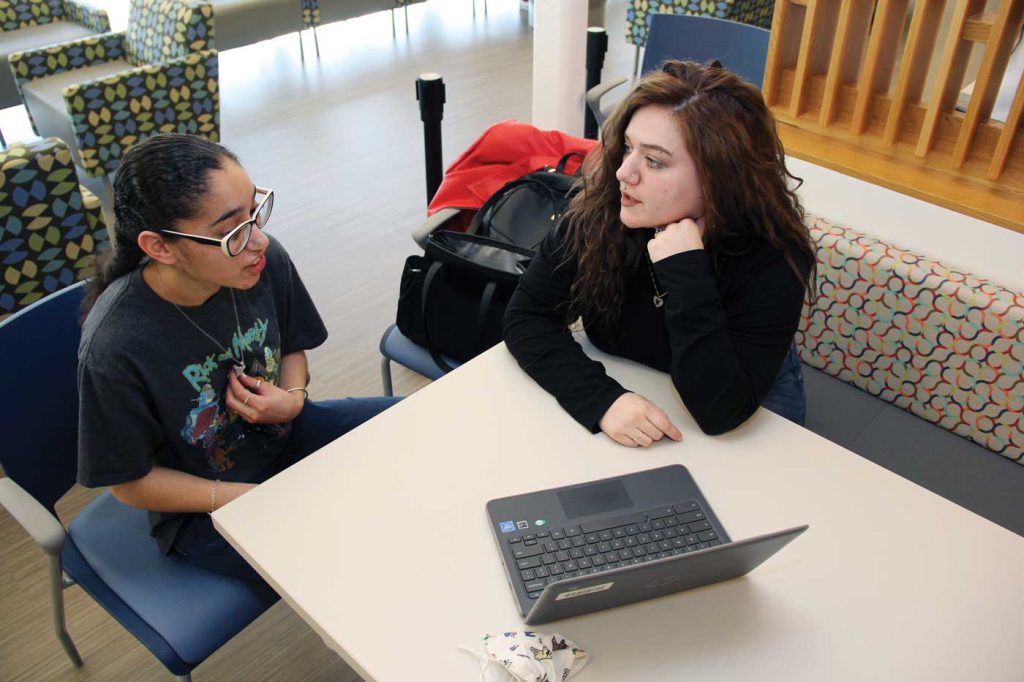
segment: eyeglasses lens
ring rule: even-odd
[[[246,222],[245,226],[240,229],[232,235],[227,244],[229,253],[233,256],[236,256],[244,250],[249,241],[254,223],[251,220]]]
[[[271,214],[274,202],[274,196],[272,192],[266,197],[265,202],[261,205],[254,218],[256,225],[262,229],[266,224]]]

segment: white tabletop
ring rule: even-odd
[[[617,380],[660,404],[684,433],[684,441],[633,451],[580,427],[518,368],[504,346],[498,346],[215,513],[214,524],[307,622],[367,680],[478,680],[478,662],[456,649],[459,644],[478,645],[482,634],[523,628],[483,511],[488,499],[674,463],[687,465],[733,540],[808,522],[810,529],[746,578],[538,627],[568,636],[593,655],[580,680],[1020,680],[1024,672],[1021,624],[1024,617],[1024,539],[764,410],[735,432],[714,438],[702,435],[681,404],[666,375],[626,361],[601,357]]]

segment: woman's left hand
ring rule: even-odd
[[[674,255],[688,251],[704,248],[702,238],[706,220],[702,217],[695,220],[688,218],[667,225],[662,229],[656,231],[654,238],[649,241],[647,246],[651,261],[656,262]]]
[[[237,413],[246,423],[279,424],[291,421],[301,412],[304,401],[303,393],[297,391],[290,393],[265,380],[244,375],[238,376],[233,372],[228,372],[229,384],[226,397],[226,405]]]

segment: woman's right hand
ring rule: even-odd
[[[615,441],[628,447],[647,447],[666,436],[677,442],[682,440],[682,434],[672,423],[665,412],[652,402],[640,395],[633,393],[627,393],[620,396],[608,409],[599,424],[600,428]]]

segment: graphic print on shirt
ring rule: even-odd
[[[196,392],[195,405],[186,415],[180,436],[191,446],[202,446],[206,461],[212,472],[224,472],[236,466],[232,456],[246,436],[247,428],[239,416],[224,405],[224,399],[227,389],[227,373],[234,364],[243,364],[247,375],[277,385],[281,350],[264,345],[269,324],[267,319],[257,319],[249,329],[240,335],[236,331],[227,352],[210,354],[202,361],[188,365],[181,374]],[[255,430],[270,436],[283,435],[285,429],[279,425],[249,425],[249,431]],[[224,386],[220,394],[214,387],[215,380]]]

